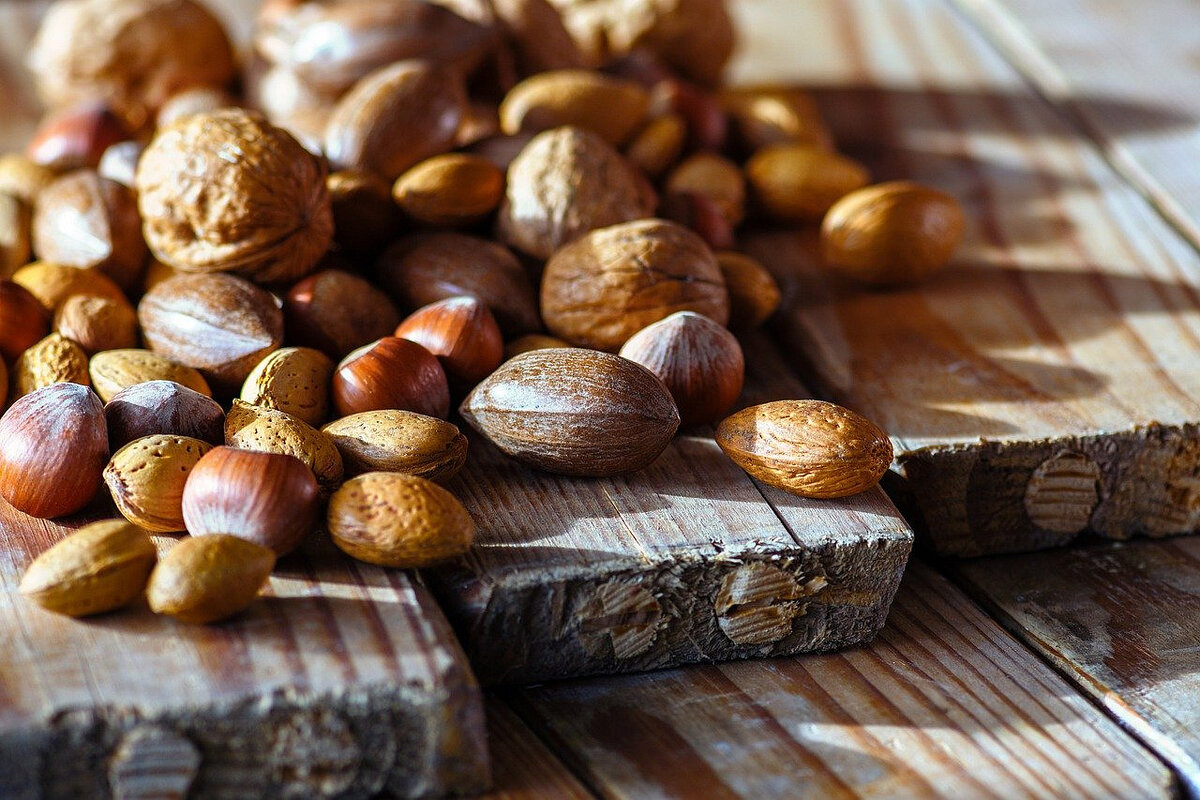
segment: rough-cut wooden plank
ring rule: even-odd
[[[1016,634],[1047,657],[1178,771],[1191,796],[1200,796],[1200,701],[1196,689],[1196,675],[1200,668],[1200,540],[1192,539],[1100,545],[1049,554],[995,557],[961,564],[957,574]]]
[[[536,472],[505,458],[478,437],[472,438],[467,469],[449,485],[479,520],[478,543],[462,562],[428,572],[430,582],[459,633],[481,681],[497,683],[657,668],[676,664],[835,649],[869,640],[883,623],[911,547],[911,531],[879,490],[840,501],[808,501],[755,484],[719,451],[708,430],[681,436],[653,466],[616,479],[573,479]],[[765,340],[756,337],[747,344],[750,367],[746,403],[774,397],[807,396]]]
[[[486,700],[487,726],[494,767],[494,785],[492,790],[476,800],[588,800],[595,797],[528,727],[505,702],[493,696]]]
[[[1173,796],[1174,778],[1167,769],[942,578],[920,563],[912,564],[899,593],[887,627],[872,645],[838,654],[681,669],[640,676],[557,683],[513,692],[512,699],[523,716],[603,795],[617,798],[910,797],[983,798],[1047,797],[1140,798]]]
[[[270,594],[238,618],[217,626],[187,626],[138,608],[78,621],[46,612],[18,595],[15,588],[27,562],[63,535],[62,526],[34,521],[0,504],[0,798],[26,799],[156,795],[144,791],[189,787],[194,797],[364,796],[383,790],[410,798],[480,790],[489,782],[481,693],[448,626],[419,579],[349,561],[327,541],[317,541],[281,562],[270,582]]]
[[[827,87],[819,97],[844,148],[868,161],[877,179],[911,177],[945,189],[964,200],[968,221],[965,241],[950,269],[919,288],[886,292],[866,290],[822,278],[813,256],[811,234],[760,234],[749,244],[787,283],[788,304],[775,329],[805,355],[813,388],[867,414],[893,434],[901,489],[911,495],[937,550],[965,555],[1039,548],[1068,542],[1085,529],[1113,538],[1192,532],[1200,522],[1197,499],[1200,402],[1200,257],[1014,70],[949,4],[932,0],[826,0],[798,5],[767,31],[765,49],[772,53],[788,41],[820,42],[813,52],[797,47],[788,74]],[[740,6],[751,20],[771,15],[772,4],[754,1]],[[745,67],[742,78],[779,76]]]

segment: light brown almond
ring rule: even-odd
[[[436,156],[418,163],[398,178],[393,188],[393,198],[406,215],[419,222],[435,226],[462,227],[476,223],[495,210],[504,192],[504,173],[500,168],[481,156],[463,153],[454,153]]]
[[[757,260],[741,253],[730,251],[720,251],[715,254],[729,293],[730,308],[729,327],[735,330],[749,329],[760,325],[776,311],[782,299],[781,289],[769,271]]]
[[[171,548],[151,573],[146,592],[151,611],[173,617],[185,623],[204,624],[225,619],[247,608],[254,600],[267,581],[275,563],[275,554],[269,549],[237,537],[223,534],[214,534],[198,537],[186,537]]]
[[[225,421],[226,446],[253,451],[288,455],[298,459],[312,470],[323,492],[327,495],[340,484],[343,476],[343,463],[339,452],[331,438],[302,420],[284,412],[253,405],[239,399],[234,401]]]
[[[211,390],[201,374],[193,368],[184,366],[165,356],[142,349],[107,350],[96,354],[90,360],[88,369],[91,382],[97,394],[107,403],[119,392],[137,384],[157,380],[172,381],[208,397],[212,396]]]
[[[118,509],[127,520],[150,532],[177,532],[185,529],[181,506],[183,489],[191,469],[213,446],[198,439],[182,436],[156,434],[133,441],[114,453],[104,471],[104,480]]]
[[[866,168],[852,159],[811,146],[785,144],[766,147],[755,153],[745,166],[746,176],[757,202],[769,216],[783,222],[818,222],[835,202],[847,194],[866,185],[870,177]]]
[[[334,369],[334,362],[319,350],[302,347],[289,347],[274,351],[257,364],[244,381],[240,398],[250,404],[287,413],[313,426],[320,425],[328,416],[331,377]]]
[[[341,455],[347,476],[351,476],[373,471],[400,472],[415,475],[438,482],[445,482],[458,473],[466,461],[468,444],[466,438],[455,425],[437,418],[402,410],[378,410],[359,413],[331,422],[321,430],[331,438]]]
[[[501,130],[510,135],[525,132],[537,132],[566,125],[592,130],[614,146],[624,143],[642,123],[650,104],[650,94],[637,83],[593,71],[572,69],[541,72],[525,79],[512,88],[504,98],[499,110]]]

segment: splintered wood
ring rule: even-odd
[[[893,485],[938,552],[965,555],[1026,550],[1064,544],[1087,530],[1111,538],[1193,532],[1200,523],[1200,369],[1200,256],[1103,159],[950,4],[931,0],[827,0],[796,5],[794,12],[765,24],[770,3],[738,4],[744,20],[763,37],[738,73],[743,80],[790,79],[813,85],[842,149],[865,160],[877,180],[911,178],[949,192],[964,201],[968,224],[965,240],[949,269],[912,290],[870,291],[826,278],[815,254],[815,237],[806,233],[761,233],[749,242],[751,253],[765,260],[785,285],[785,303],[774,328],[806,367],[813,389],[869,416],[893,436],[900,477]],[[815,48],[792,48],[788,61],[758,58],[799,40],[820,42]]]

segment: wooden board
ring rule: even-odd
[[[44,611],[18,595],[15,588],[28,561],[63,535],[63,527],[33,520],[0,503],[0,797],[15,799],[117,796],[182,796],[189,786],[194,797],[364,796],[386,790],[397,796],[418,797],[484,789],[490,780],[480,691],[451,632],[421,581],[403,573],[352,562],[326,541],[316,541],[281,562],[270,581],[270,594],[234,620],[215,626],[187,626],[138,608],[78,621]]]
[[[571,681],[520,690],[509,696],[529,723],[603,796],[615,798],[766,798],[932,797],[961,798],[1163,798],[1175,796],[1175,782],[1169,771],[944,580],[919,563],[912,564],[885,630],[872,645],[840,654],[690,668],[600,681]]]
[[[951,6],[941,0],[826,0],[798,5],[766,30],[763,52],[781,53],[789,41],[817,42],[813,49],[793,47],[791,61],[767,59],[768,69],[742,68],[743,79],[789,76],[826,87],[818,95],[843,148],[867,161],[877,179],[911,177],[949,191],[964,202],[969,227],[951,269],[915,290],[871,291],[824,279],[812,255],[813,236],[802,233],[761,234],[748,244],[782,276],[790,302],[774,328],[804,362],[813,388],[867,414],[891,433],[897,450],[897,491],[908,497],[932,545],[940,552],[965,555],[1034,549],[1067,543],[1086,530],[1112,538],[1192,532],[1199,525],[1200,410],[1200,258],[1104,160]],[[764,24],[773,6],[763,1],[738,6],[752,23]]]
[[[548,747],[519,717],[505,702],[492,695],[486,702],[487,728],[494,766],[494,785],[490,791],[476,800],[590,800],[594,796]]]
[[[714,661],[836,649],[869,640],[883,623],[911,547],[912,533],[879,489],[840,501],[808,501],[756,484],[722,454],[708,431],[680,436],[649,469],[614,479],[573,479],[536,472],[502,456],[479,437],[472,437],[467,469],[449,485],[480,523],[477,543],[463,562],[427,572],[431,585],[457,630],[480,679],[486,683],[514,683],[588,674],[636,671],[699,661]],[[745,404],[783,397],[808,397],[762,337],[747,342],[749,370]]]
[[[1196,689],[1196,675],[1200,668],[1200,540],[1192,539],[1094,546],[1049,554],[995,557],[962,564],[957,574],[1019,636],[1045,656],[1124,725],[1154,749],[1177,771],[1191,796],[1200,796],[1200,703]]]

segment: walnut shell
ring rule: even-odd
[[[551,333],[577,345],[615,352],[635,332],[676,312],[688,310],[698,312],[723,325],[728,322],[729,300],[723,277],[713,253],[697,235],[675,223],[650,218],[599,229],[555,253],[546,266],[542,279],[541,297],[543,317]]]
[[[592,350],[568,348],[531,350],[508,361],[474,389],[459,408],[464,419],[507,455],[541,469],[568,475],[603,477],[634,471],[648,465],[666,449],[680,422],[679,413],[665,385],[652,373],[640,365],[615,355]]]
[[[189,116],[158,132],[139,162],[136,181],[146,241],[156,258],[183,272],[233,271],[260,282],[286,282],[310,273],[330,246],[333,231],[331,204],[325,181],[326,167],[288,133],[266,122],[262,117],[241,109],[226,109]]]
[[[595,229],[649,216],[654,208],[643,176],[598,134],[580,128],[562,127],[543,132],[534,137],[514,160],[508,169],[506,193],[498,214],[497,233],[504,242],[537,258],[545,259],[562,246]]]

